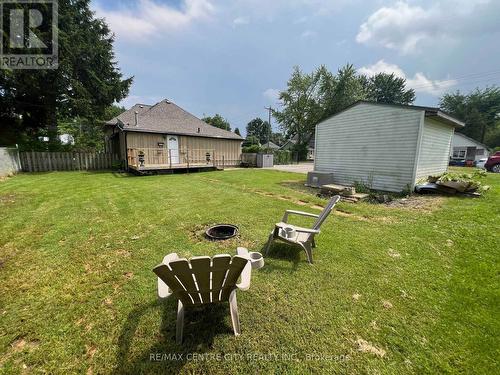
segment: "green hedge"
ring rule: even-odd
[[[278,151],[274,151],[274,164],[276,165],[280,165],[291,164],[292,162],[292,152],[287,150],[276,150]]]

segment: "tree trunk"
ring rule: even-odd
[[[46,101],[46,124],[47,134],[49,138],[48,147],[49,151],[58,151],[60,144],[58,134],[56,101],[54,97],[49,97]]]
[[[481,130],[481,138],[480,142],[483,143],[484,143],[485,136],[486,132],[486,129],[487,127],[485,123],[483,123]]]

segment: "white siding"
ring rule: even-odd
[[[454,130],[452,126],[443,124],[431,119],[425,118],[423,133],[421,144],[416,176],[417,179],[442,173],[446,171],[448,166],[449,160],[450,147]]]
[[[349,185],[357,181],[367,183],[374,189],[399,192],[405,189],[408,185],[413,186],[415,161],[419,130],[422,111],[388,106],[362,103],[318,124],[316,131],[316,144],[315,171],[333,172],[335,183]]]
[[[475,147],[479,150],[483,150],[483,152],[478,155],[476,153],[475,160],[477,161],[483,158],[488,158],[489,153],[485,146],[480,143],[470,139],[466,137],[459,133],[455,132],[452,139],[452,146],[450,150],[450,156],[452,156],[454,149],[467,151],[467,147]]]

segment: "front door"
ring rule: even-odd
[[[168,149],[169,155],[171,159],[171,164],[178,164],[179,162],[179,154],[178,137],[176,136],[168,136]]]

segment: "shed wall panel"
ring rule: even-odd
[[[454,130],[451,126],[443,124],[432,119],[426,118],[424,124],[420,154],[418,162],[416,177],[418,179],[432,175],[440,174],[446,171],[448,167],[450,150]]]
[[[363,103],[353,107],[337,115],[318,124],[316,131],[316,153],[315,170],[322,172],[332,172],[336,184],[351,185],[357,182],[362,182],[377,190],[394,191],[398,192],[413,184],[413,178],[420,121],[422,112],[417,110],[368,104]]]

